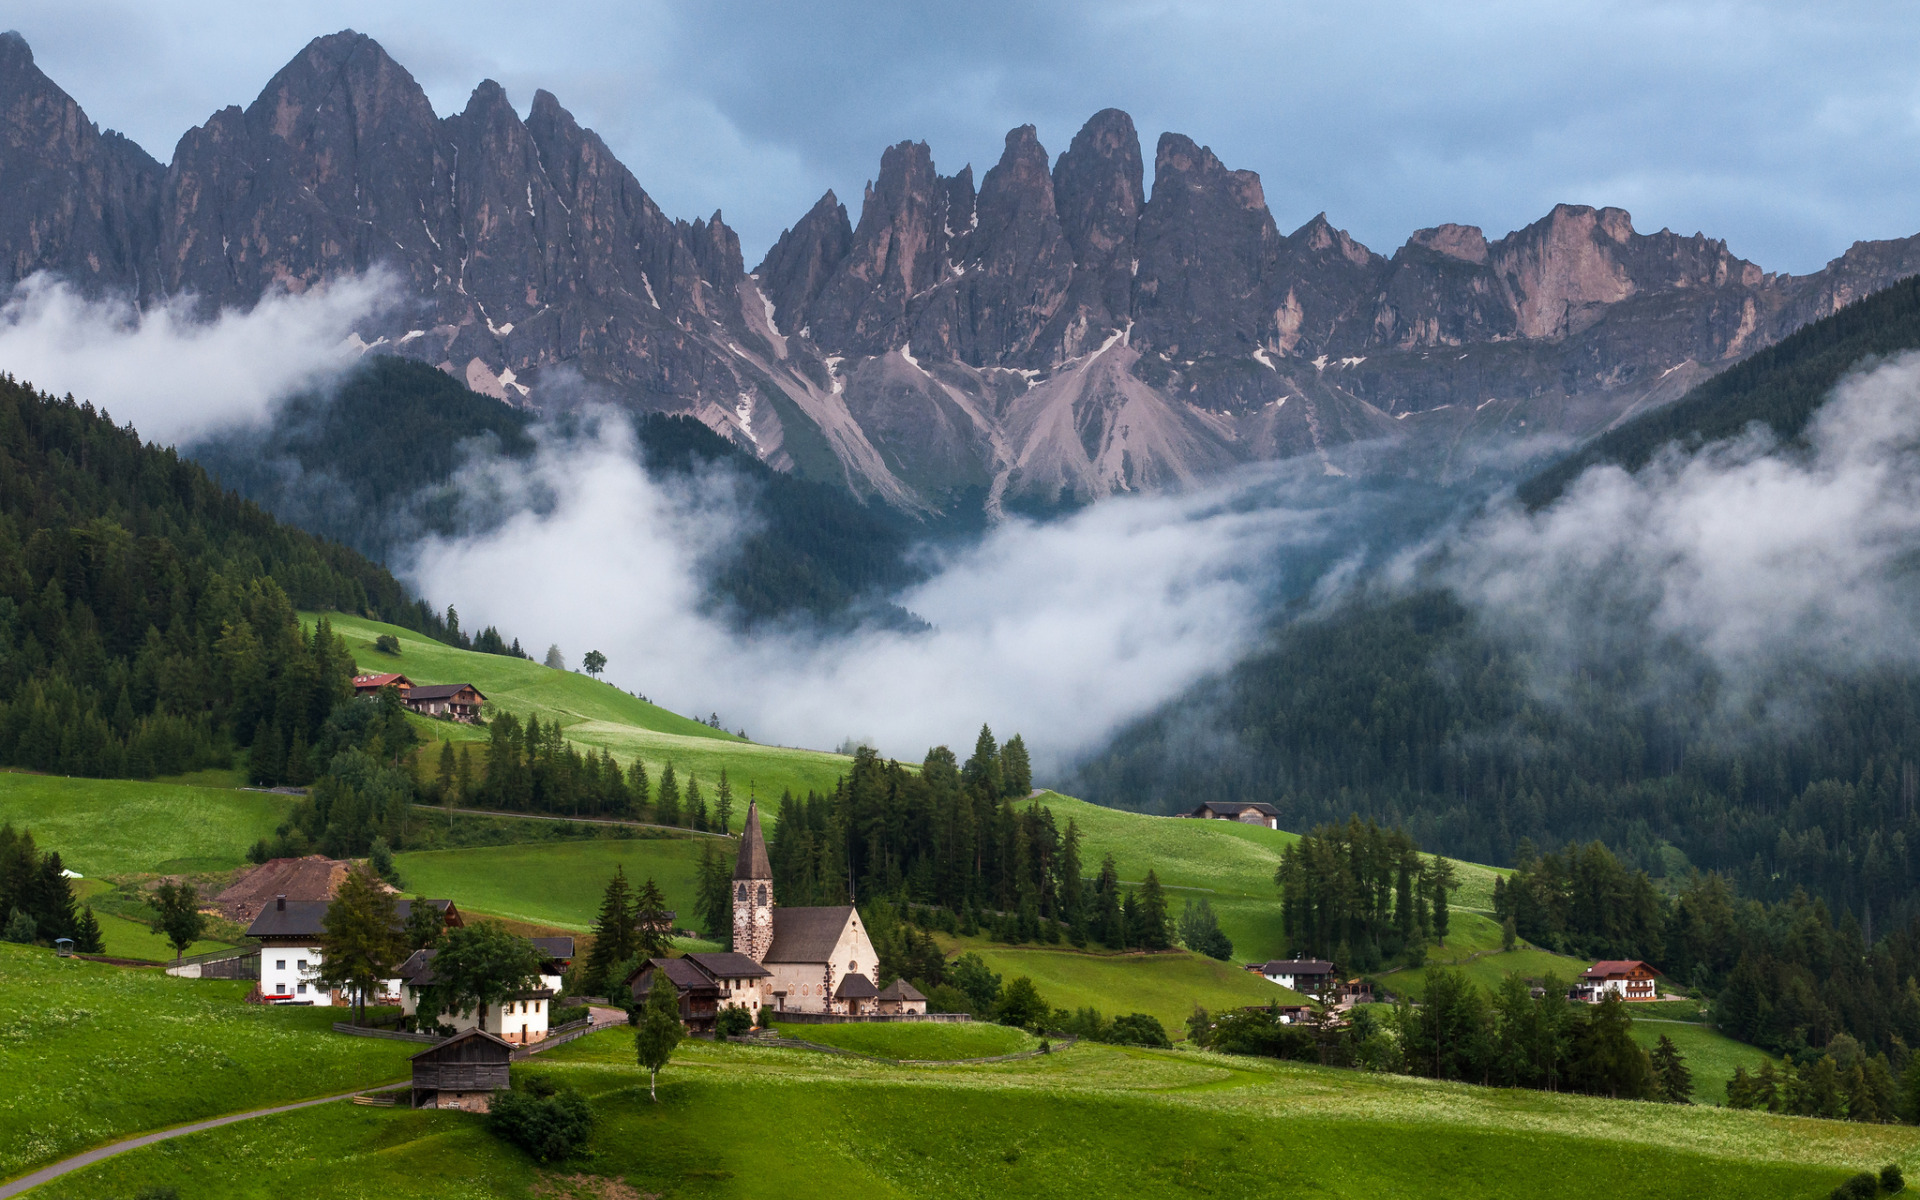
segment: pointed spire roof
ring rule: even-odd
[[[735,880],[770,881],[772,876],[764,838],[757,813],[757,802],[750,802],[739,850],[734,876]]]

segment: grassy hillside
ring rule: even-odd
[[[131,970],[53,956],[51,950],[0,944],[0,1113],[0,1178],[7,1178],[80,1149],[140,1131],[403,1077],[412,1044],[339,1036],[327,1028],[340,1014],[330,1009],[250,1006],[241,1002],[249,984],[175,979],[153,970]]]
[[[685,927],[699,924],[694,911],[694,874],[705,838],[602,840],[415,852],[395,856],[408,892],[453,899],[465,911],[578,931],[587,931],[598,907],[606,884],[620,865],[634,884],[651,875]],[[726,842],[721,848],[730,856],[736,843]]]
[[[103,1200],[189,1179],[195,1200],[342,1194],[397,1200],[526,1196],[821,1197],[1098,1197],[1156,1195],[1263,1197],[1532,1197],[1583,1189],[1604,1178],[1609,1196],[1803,1200],[1824,1195],[1851,1172],[1891,1160],[1920,1165],[1920,1131],[1451,1085],[1185,1052],[1159,1053],[1088,1045],[1003,1065],[904,1068],[813,1052],[685,1043],[661,1078],[659,1104],[651,1103],[624,1030],[561,1046],[527,1069],[572,1082],[592,1097],[601,1121],[585,1156],[547,1173],[463,1114],[327,1106],[222,1129],[129,1153],[40,1189],[46,1200]]]
[[[1653,1049],[1662,1035],[1669,1037],[1683,1056],[1693,1077],[1696,1103],[1724,1105],[1726,1101],[1725,1086],[1737,1067],[1746,1067],[1750,1074],[1766,1061],[1779,1061],[1762,1050],[1724,1035],[1704,1023],[1650,1019],[1636,1009],[1632,1033],[1637,1042],[1649,1050]]]
[[[1031,978],[1049,1006],[1071,1010],[1090,1005],[1108,1016],[1140,1011],[1158,1017],[1172,1038],[1184,1037],[1184,1023],[1196,1003],[1214,1011],[1270,1003],[1301,1003],[1304,998],[1236,965],[1181,951],[1152,954],[1083,952],[1065,948],[1007,947],[980,939],[938,937],[943,946],[956,953],[974,952],[1007,981],[1023,975]]]
[[[268,793],[151,782],[87,779],[0,772],[0,820],[31,829],[39,847],[59,851],[67,868],[88,876],[146,872],[213,871],[244,865],[245,850],[259,838],[270,836],[294,801],[292,797]]]
[[[820,1025],[775,1023],[781,1035],[896,1060],[959,1060],[1003,1055],[1035,1049],[1040,1039],[1017,1029],[983,1022],[958,1023],[909,1023]]]
[[[336,631],[348,641],[358,667],[364,672],[400,672],[417,682],[471,682],[493,705],[522,717],[536,716],[544,723],[560,721],[569,739],[584,747],[607,748],[625,763],[637,756],[647,763],[651,775],[670,761],[683,781],[691,773],[711,785],[724,767],[736,792],[744,797],[751,790],[762,798],[777,798],[783,790],[829,792],[852,760],[838,754],[757,744],[634,697],[616,687],[570,671],[558,671],[530,661],[457,649],[398,627],[339,614],[328,614]],[[427,738],[477,742],[485,740],[484,729],[422,719],[416,725]],[[373,650],[374,638],[389,633],[400,640],[402,653],[397,657]]]

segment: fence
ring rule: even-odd
[[[259,947],[253,947],[236,950],[216,951],[184,959],[166,967],[166,973],[175,977],[232,980],[257,978],[259,973]]]
[[[358,1036],[390,1039],[432,1044],[436,1044],[443,1039],[434,1034],[417,1033],[360,1026],[345,1022],[334,1022],[332,1028],[335,1032]]]
[[[810,1012],[776,1011],[773,1016],[779,1023],[807,1024],[926,1022],[941,1023],[970,1022],[973,1018],[967,1013],[901,1013],[852,1015]]]
[[[571,1041],[602,1029],[612,1028],[623,1022],[618,1021],[597,1024],[589,1017],[575,1020],[553,1028],[543,1040],[515,1049],[514,1058],[523,1058]]]

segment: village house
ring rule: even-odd
[[[734,949],[763,966],[772,976],[761,985],[776,1012],[866,1015],[874,1012],[879,993],[872,980],[878,972],[878,956],[858,914],[852,906],[781,907],[774,902],[772,874],[755,804],[749,803],[734,875]]]
[[[529,939],[535,947],[547,960],[541,975],[542,986],[559,993],[563,987],[565,970],[571,966],[575,953],[575,939],[571,936],[538,936]]]
[[[406,675],[395,673],[372,673],[355,676],[352,681],[356,696],[366,696],[377,695],[384,687],[393,686],[403,700],[415,685]]]
[[[410,710],[424,715],[466,723],[478,723],[481,708],[487,699],[472,684],[455,684],[414,685],[401,697]]]
[[[1200,819],[1226,820],[1255,825],[1277,830],[1280,814],[1273,806],[1263,803],[1246,803],[1213,801],[1202,804],[1192,811],[1176,815],[1187,818]]]
[[[1662,974],[1644,962],[1636,960],[1601,960],[1583,972],[1572,991],[1572,998],[1598,1004],[1610,993],[1628,1001],[1653,1001],[1658,999],[1657,979]]]
[[[1290,989],[1312,995],[1321,995],[1334,981],[1333,964],[1324,960],[1311,959],[1307,960],[1275,960],[1248,967],[1271,982]]]
[[[626,983],[636,1004],[643,1003],[662,979],[675,988],[679,998],[681,1019],[696,1033],[710,1032],[719,1013],[727,1008],[740,1008],[756,1016],[766,1000],[762,987],[772,973],[747,956],[734,952],[695,953],[678,958],[652,957],[628,976]]]
[[[550,979],[557,983],[562,969],[551,960],[543,964],[540,973],[541,987],[515,992],[501,1002],[456,1013],[421,1016],[420,1003],[427,989],[435,982],[432,966],[437,950],[416,950],[400,968],[399,1003],[404,1017],[415,1018],[420,1024],[449,1027],[457,1031],[476,1029],[495,1034],[509,1044],[524,1045],[544,1040],[550,1027],[550,1009],[558,986],[547,986]]]
[[[326,1007],[346,1003],[350,999],[326,988],[318,979],[322,960],[321,945],[329,900],[294,901],[281,894],[252,920],[246,935],[259,942],[259,992],[266,1003]],[[446,927],[461,927],[465,922],[450,900],[427,900],[441,912]],[[372,1002],[398,999],[401,980],[386,981],[382,994],[367,998]],[[397,927],[403,927],[412,912],[413,900],[396,900]]]
[[[878,993],[876,1011],[883,1015],[926,1014],[927,1010],[927,998],[909,983],[904,980],[896,980]]]
[[[514,1047],[505,1041],[479,1029],[470,1029],[412,1056],[411,1108],[446,1108],[478,1113],[488,1113],[493,1095],[510,1089],[510,1065]]]

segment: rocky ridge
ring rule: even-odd
[[[398,280],[399,301],[356,334],[368,350],[428,360],[480,391],[522,406],[554,407],[593,393],[647,411],[689,412],[770,462],[910,510],[1046,508],[1119,492],[1185,485],[1247,461],[1313,453],[1328,471],[1467,472],[1487,454],[1590,433],[1658,403],[1806,323],[1920,268],[1920,238],[1860,244],[1810,276],[1769,274],[1705,235],[1639,234],[1624,210],[1567,205],[1495,241],[1469,225],[1422,229],[1386,258],[1318,217],[1282,235],[1253,172],[1229,169],[1208,149],[1177,133],[1158,138],[1149,190],[1140,140],[1127,113],[1098,112],[1052,161],[1030,125],[1015,129],[976,187],[971,167],[942,176],[924,142],[888,147],[854,219],[830,191],[749,271],[721,214],[690,222],[668,218],[608,148],[543,90],[522,120],[498,84],[483,81],[460,113],[437,117],[418,83],[373,40],[349,31],[314,40],[247,107],[227,107],[184,135],[165,166],[123,137],[100,130],[36,65],[18,34],[0,35],[0,283],[52,271],[91,293],[118,291],[144,302],[189,292],[209,311],[379,268]]]

